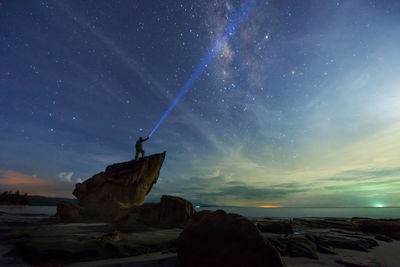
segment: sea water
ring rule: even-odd
[[[247,207],[227,207],[215,206],[213,207],[196,207],[196,211],[207,210],[216,210],[221,209],[226,211],[226,212],[239,214],[248,217],[257,217],[261,218],[265,217],[286,218],[315,217],[334,217],[347,218],[356,217],[379,218],[400,218],[400,207],[384,207],[378,208],[370,207],[348,208],[321,208],[299,207],[290,207],[269,208]],[[56,211],[56,206],[0,206],[0,211],[15,214],[32,214],[55,215]]]
[[[384,207],[378,208],[372,207],[342,208],[344,207],[332,208],[322,208],[300,207],[288,207],[270,208],[248,207],[200,207],[195,210],[213,210],[222,209],[228,212],[239,214],[246,217],[257,217],[290,218],[313,217],[327,217],[350,218],[354,217],[377,218],[400,218],[400,207]]]

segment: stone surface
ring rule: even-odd
[[[182,198],[171,196],[162,196],[160,203],[160,226],[164,228],[184,227],[188,221],[191,216],[196,212],[192,204],[192,203]]]
[[[282,256],[299,257],[305,257],[314,259],[318,259],[318,253],[329,254],[337,254],[334,249],[343,249],[366,252],[378,245],[375,239],[366,236],[359,233],[340,230],[328,229],[321,230],[320,228],[316,229],[309,228],[305,231],[291,235],[282,236],[276,235],[272,236],[269,234],[263,233],[264,238],[268,240],[280,253]]]
[[[182,230],[180,229],[156,229],[142,225],[126,226],[120,226],[110,223],[61,223],[54,219],[38,221],[33,226],[30,222],[19,226],[0,227],[0,240],[12,246],[12,248],[5,256],[11,258],[16,256],[21,258],[25,264],[45,266],[63,266],[68,263],[114,258],[134,256],[154,252],[168,251],[173,248],[176,240]]]
[[[173,196],[163,195],[160,200],[160,203],[146,203],[139,207],[132,210],[127,221],[133,222],[136,221],[146,224],[150,226],[161,228],[183,228],[186,224],[191,216],[196,212],[192,204],[192,203],[182,198],[177,197]]]
[[[95,175],[82,183],[77,183],[73,194],[78,198],[80,206],[93,205],[97,205],[111,202],[126,208],[143,204],[145,197],[150,191],[153,185],[157,182],[162,164],[165,158],[165,151],[164,153],[151,155],[151,156],[142,158],[136,161],[134,160],[128,162],[111,165],[107,167],[105,171]]]
[[[357,225],[352,220],[343,218],[323,218],[319,219],[313,218],[294,218],[292,221],[292,227],[298,229],[314,228],[314,229],[318,228],[325,229],[330,228],[341,229],[345,230],[358,231],[359,229]]]
[[[247,219],[237,214],[228,214],[221,210],[213,212],[207,211],[202,211],[194,214],[176,242],[176,247],[179,259],[182,266],[284,266],[279,254],[269,243],[265,242],[259,231],[253,223]]]
[[[307,236],[301,235],[297,235],[290,238],[285,254],[286,255],[293,257],[307,257],[311,258],[316,259],[318,258],[317,253],[317,247],[316,243],[306,237]]]
[[[289,221],[285,220],[263,220],[265,221],[258,222],[257,225],[258,229],[262,232],[276,233],[279,234],[293,234],[293,230],[291,225]]]
[[[317,246],[329,247],[354,250],[368,252],[368,250],[378,245],[375,239],[371,238],[355,233],[350,233],[335,231],[331,231],[327,232],[319,233],[314,233],[313,236],[316,240]]]
[[[82,219],[81,214],[81,208],[78,206],[70,202],[62,201],[57,204],[57,211],[56,216],[60,217],[63,221],[77,221]]]
[[[160,203],[146,203],[140,206],[132,208],[129,212],[126,218],[121,218],[121,222],[129,224],[136,223],[143,223],[150,226],[160,228],[183,228],[187,223],[189,219],[195,212],[195,210],[192,203],[182,198],[177,197],[173,196],[163,195],[160,200]]]
[[[97,174],[82,183],[76,184],[73,194],[78,198],[80,204],[76,205],[65,202],[60,202],[57,206],[57,216],[66,221],[117,221],[126,216],[130,212],[132,207],[142,205],[146,196],[157,181],[165,157],[165,153],[156,154],[134,161],[120,163],[108,166],[105,171]]]
[[[363,232],[368,233],[378,234],[385,235],[391,238],[395,239],[400,240],[400,219],[377,220],[371,220],[366,220],[358,221],[359,227]]]

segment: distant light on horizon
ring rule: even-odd
[[[264,208],[278,208],[282,206],[272,205],[259,205],[261,206],[257,206],[255,207]]]

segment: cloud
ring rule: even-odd
[[[61,172],[56,176],[62,181],[71,183],[72,181],[71,179],[73,175],[73,172]]]
[[[30,195],[40,195],[50,197],[62,197],[71,198],[73,197],[71,193],[73,189],[71,183],[69,182],[46,178],[25,174],[17,171],[11,170],[0,170],[0,191],[19,191],[24,193],[26,192]],[[71,178],[72,173],[67,173],[63,176]]]
[[[161,194],[174,194],[193,201],[202,203],[222,205],[252,206],[270,204],[278,204],[287,203],[284,199],[290,195],[297,193],[306,192],[310,190],[310,188],[299,183],[285,183],[268,186],[260,185],[252,183],[248,184],[242,181],[234,180],[230,177],[222,175],[218,175],[213,177],[192,177],[188,179],[176,179],[168,183],[164,182],[153,188],[152,198],[157,199]]]
[[[388,178],[400,178],[400,168],[388,168],[386,169],[353,169],[340,172],[335,176],[333,177],[323,178],[319,180],[323,181],[352,181],[367,180],[378,179],[380,180]]]

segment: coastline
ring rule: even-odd
[[[1,255],[0,264],[8,266],[18,265],[23,263],[36,265],[47,259],[38,256],[41,252],[52,251],[60,254],[62,265],[71,266],[179,266],[179,261],[174,246],[175,241],[183,229],[179,228],[167,229],[152,228],[144,225],[126,226],[120,226],[110,223],[63,223],[53,216],[33,214],[14,214],[2,213],[0,227],[0,249]],[[301,218],[287,219],[252,217],[247,218],[259,228],[262,236],[278,250],[287,266],[318,266],[322,265],[337,266],[356,264],[360,266],[395,266],[400,260],[400,241],[380,234],[362,232],[355,226],[367,220],[373,222],[380,220],[360,218]],[[114,252],[110,253],[107,249],[94,252],[89,249],[111,246]],[[323,240],[323,246],[319,248],[316,240]],[[50,246],[63,242],[56,250]],[[22,245],[24,250],[11,249]],[[68,262],[65,257],[73,257],[72,261]],[[21,255],[21,251],[32,255]],[[291,224],[290,228],[286,229],[287,223]],[[113,235],[117,228],[119,233]],[[8,253],[12,257],[5,257]]]

